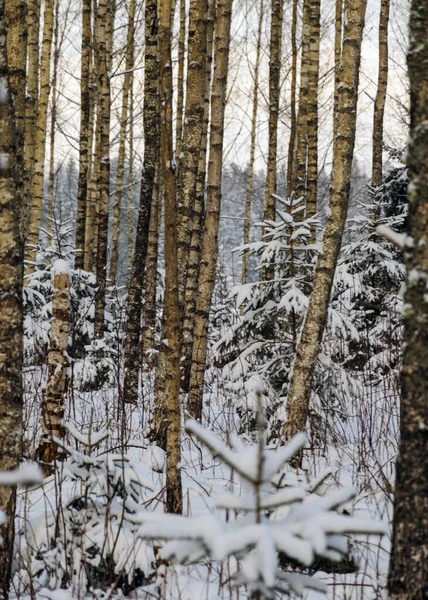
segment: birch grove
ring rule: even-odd
[[[428,1],[352,0],[126,0],[0,0],[0,594],[1,598],[172,599],[196,597],[237,599],[326,598],[421,600],[428,596],[426,333],[427,307],[426,125],[428,72]]]

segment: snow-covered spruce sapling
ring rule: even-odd
[[[153,557],[151,550],[137,537],[133,517],[141,508],[141,488],[153,490],[153,484],[137,474],[127,456],[107,450],[97,452],[96,448],[109,436],[107,431],[81,433],[74,426],[66,424],[74,446],[66,444],[64,440],[56,438],[54,440],[68,456],[65,460],[57,463],[57,505],[51,512],[32,521],[27,537],[20,550],[24,563],[31,557],[26,567],[34,588],[46,587],[52,589],[58,589],[67,582],[75,589],[94,589],[121,588],[125,594],[143,584],[150,570]]]
[[[384,534],[387,528],[383,524],[339,514],[338,509],[356,496],[354,489],[335,489],[321,494],[323,476],[310,485],[299,486],[283,476],[278,478],[278,473],[306,443],[303,433],[294,437],[289,444],[276,450],[269,450],[264,443],[264,427],[260,401],[258,415],[258,443],[246,447],[239,438],[233,439],[231,449],[196,421],[187,421],[186,431],[193,435],[216,456],[237,473],[241,480],[243,495],[239,497],[229,494],[217,498],[216,508],[235,512],[238,518],[225,520],[213,514],[193,518],[166,514],[141,514],[136,516],[142,524],[137,534],[144,539],[166,540],[161,552],[164,558],[181,563],[193,563],[203,560],[222,561],[234,556],[241,566],[234,576],[236,586],[245,586],[253,599],[273,599],[292,594],[301,594],[306,587],[325,592],[327,588],[320,579],[292,569],[296,564],[302,569],[309,568],[320,558],[336,561],[342,560],[348,551],[348,539],[342,535],[351,533]],[[282,487],[277,487],[280,480]]]

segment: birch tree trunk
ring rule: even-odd
[[[77,204],[76,247],[78,251],[75,263],[77,268],[83,268],[85,263],[85,233],[87,214],[89,169],[90,159],[90,153],[89,148],[92,147],[92,140],[89,139],[90,129],[90,82],[91,60],[92,49],[91,44],[91,0],[82,0],[82,32],[81,55],[81,81],[80,96],[81,102],[80,125],[79,158],[79,174]]]
[[[254,81],[250,144],[250,154],[246,186],[245,218],[244,222],[243,243],[245,245],[249,243],[249,239],[251,218],[251,212],[253,189],[253,181],[257,125],[258,98],[260,59],[261,53],[261,45],[263,29],[264,4],[262,0],[260,3],[256,53],[253,82]],[[242,261],[242,267],[241,282],[243,286],[247,283],[248,261],[248,253],[244,251]],[[296,5],[298,0],[295,0]]]
[[[42,403],[41,410],[42,439],[37,453],[38,459],[44,463],[54,463],[58,453],[58,448],[52,437],[63,438],[65,431],[63,426],[64,406],[64,398],[66,387],[66,370],[68,365],[67,348],[68,344],[70,297],[70,277],[67,263],[63,260],[58,260],[53,264],[52,303],[52,313],[50,339],[47,361],[47,381]],[[48,464],[44,464],[43,469],[46,475],[50,475],[54,469]]]
[[[124,369],[125,374],[123,396],[125,403],[136,403],[138,398],[138,386],[141,363],[141,345],[140,341],[142,300],[143,294],[144,275],[146,260],[153,191],[159,144],[159,125],[158,121],[159,107],[159,97],[158,86],[159,76],[158,53],[158,22],[156,1],[147,1],[145,8],[145,59],[143,116],[144,124],[144,157],[142,178],[140,194],[140,206],[137,229],[133,265],[128,297],[128,304],[127,311],[128,317],[125,346]]]
[[[327,219],[324,233],[322,251],[318,258],[310,300],[304,325],[293,368],[288,395],[287,408],[287,418],[284,430],[285,439],[289,440],[294,434],[305,429],[309,408],[313,372],[318,356],[328,312],[328,305],[348,208],[351,174],[355,137],[361,45],[367,0],[345,0],[346,17],[338,91],[338,107],[334,130],[333,165],[330,195],[330,214]]]
[[[16,129],[15,141],[16,155],[16,184],[17,200],[21,217],[21,231],[23,230],[25,213],[24,194],[25,166],[24,159],[26,100],[25,96],[26,84],[27,38],[28,34],[27,25],[27,5],[26,0],[5,0],[5,18],[7,30],[7,52],[10,90],[13,98]]]
[[[264,203],[264,220],[274,220],[276,211],[276,201],[272,194],[276,194],[277,170],[277,136],[279,108],[280,69],[281,65],[282,30],[283,20],[283,0],[271,0],[271,21],[270,44],[269,81],[269,109],[268,138],[269,142],[268,149],[267,176]],[[273,273],[269,275],[272,277]]]
[[[299,0],[293,0],[292,19],[291,41],[292,49],[291,83],[290,104],[290,135],[288,148],[287,165],[287,197],[290,198],[292,194],[294,186],[294,161],[296,138],[296,99],[297,77],[297,16]]]
[[[132,73],[131,80],[129,106],[130,119],[129,142],[128,178],[128,266],[129,280],[131,276],[134,247],[134,177],[134,96],[133,87],[134,77]]]
[[[22,369],[23,333],[22,290],[23,266],[22,245],[19,228],[20,215],[15,184],[16,172],[15,122],[12,95],[9,83],[9,72],[7,58],[7,44],[4,0],[0,0],[0,83],[2,91],[0,95],[0,142],[2,157],[0,165],[0,391],[1,405],[0,428],[0,470],[10,470],[18,467],[20,461],[22,436]],[[4,542],[0,548],[0,590],[4,598],[8,597],[14,541],[15,489],[0,486],[0,509],[6,514],[7,522],[0,527],[0,534]]]
[[[232,13],[232,0],[218,0],[216,7],[216,16],[214,46],[214,68],[211,101],[211,128],[208,173],[208,185],[207,198],[198,284],[198,293],[195,316],[194,341],[192,356],[192,365],[188,403],[188,413],[195,418],[201,421],[202,416],[204,377],[206,363],[208,326],[210,309],[216,274],[218,250],[218,235],[221,201],[221,188],[224,132],[224,118],[226,102],[231,17]]]
[[[310,11],[310,29],[309,52],[308,78],[307,111],[307,178],[306,201],[306,217],[313,217],[317,209],[318,169],[318,94],[319,72],[320,46],[320,0],[311,0]]]
[[[40,8],[41,0],[28,0],[28,36],[27,40],[28,58],[28,63],[27,84],[25,106],[25,133],[24,160],[25,171],[24,172],[24,203],[22,219],[24,239],[26,239],[29,221],[31,193],[31,186],[34,170],[35,142],[38,99],[39,91],[39,44],[40,22]]]
[[[390,7],[390,0],[381,0],[381,4],[379,28],[379,53],[377,90],[374,107],[373,131],[372,166],[372,184],[377,187],[382,183],[382,161],[383,139],[383,127],[388,76],[388,30]]]
[[[208,4],[207,0],[190,0],[190,6],[188,36],[188,49],[185,111],[184,115],[183,138],[180,156],[178,158],[177,198],[178,220],[178,257],[179,279],[179,295],[180,307],[183,308],[187,272],[188,258],[192,226],[192,221],[200,147],[202,138],[206,81],[207,25],[207,16]]]
[[[132,82],[132,72],[134,65],[134,31],[135,9],[135,0],[130,0],[128,16],[128,23],[126,53],[126,62],[123,89],[120,128],[119,140],[118,163],[114,201],[114,208],[111,258],[109,275],[111,284],[115,284],[117,274],[119,251],[119,241],[121,217],[121,207],[123,192],[123,182],[125,166],[126,140],[128,130],[129,102],[130,90]]]
[[[397,465],[393,525],[392,550],[388,586],[391,600],[421,600],[428,597],[428,469],[427,465],[428,445],[428,392],[426,367],[428,363],[428,298],[427,294],[428,274],[428,131],[428,0],[413,0],[410,19],[410,47],[408,57],[411,105],[410,110],[410,143],[407,162],[409,173],[408,199],[409,203],[409,242],[405,252],[405,261],[407,269],[407,290],[405,296],[403,362],[400,418],[400,443]]]
[[[180,13],[180,23],[178,47],[178,62],[177,85],[176,125],[176,141],[175,154],[178,162],[181,154],[182,140],[183,114],[184,94],[184,77],[185,55],[186,23],[186,4],[185,0],[179,0]]]
[[[165,397],[167,428],[166,491],[166,512],[182,513],[182,489],[180,465],[181,451],[181,427],[179,389],[180,377],[180,334],[178,284],[177,241],[176,186],[174,167],[172,99],[173,94],[171,48],[172,33],[171,14],[171,0],[159,0],[159,51],[160,73],[160,172],[164,187],[165,233],[165,302],[164,306],[165,326],[165,334],[161,348],[166,358]]]
[[[112,0],[99,0],[97,16],[97,60],[98,82],[98,101],[97,124],[99,139],[99,151],[96,157],[97,163],[97,196],[98,204],[97,227],[98,231],[96,265],[96,274],[97,288],[95,298],[95,306],[94,329],[95,338],[103,338],[107,264],[108,228],[108,212],[110,169],[110,113],[111,109],[110,86],[111,55],[112,23]]]
[[[54,0],[45,0],[42,48],[40,67],[40,92],[37,107],[37,114],[35,134],[34,161],[34,171],[31,183],[31,194],[29,210],[29,218],[25,254],[25,258],[30,263],[26,266],[30,272],[34,269],[34,263],[36,259],[38,240],[39,240],[40,220],[43,200],[46,135],[48,105],[51,86],[51,56],[54,20]]]
[[[154,355],[155,343],[155,333],[157,317],[157,282],[158,260],[159,231],[161,220],[161,209],[160,202],[162,195],[160,191],[159,172],[159,163],[156,169],[155,180],[152,199],[152,204],[148,237],[145,281],[144,300],[144,321],[142,339],[142,353],[143,363],[149,370],[156,365],[156,360]]]
[[[215,11],[215,0],[210,0],[207,24],[207,50],[206,73],[206,83],[203,126],[198,168],[192,224],[192,232],[190,244],[184,303],[184,311],[182,333],[181,362],[182,374],[182,389],[187,393],[189,388],[193,341],[196,301],[198,293],[198,280],[201,252],[206,173],[207,165],[207,149],[210,103],[213,42]]]
[[[304,0],[303,9],[302,38],[302,44],[300,74],[299,103],[296,131],[296,148],[294,189],[296,199],[303,197],[306,204],[307,166],[307,162],[308,142],[307,138],[308,128],[308,96],[309,80],[310,48],[311,22],[311,0]]]
[[[47,223],[47,228],[48,236],[52,229],[52,220],[54,217],[53,211],[54,207],[54,194],[55,172],[55,142],[57,122],[57,104],[58,94],[57,90],[58,68],[60,53],[59,24],[59,0],[56,0],[55,5],[54,45],[53,60],[52,90],[51,107],[51,119],[49,169],[48,192]]]

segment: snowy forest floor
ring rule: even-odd
[[[66,463],[59,463],[54,474],[35,490],[19,492],[16,527],[19,550],[17,562],[14,566],[13,597],[61,600],[89,597],[105,598],[129,596],[142,599],[159,598],[163,600],[238,599],[248,597],[244,589],[233,588],[230,577],[235,568],[231,560],[220,566],[206,562],[186,567],[161,564],[156,545],[136,538],[132,524],[118,533],[118,540],[111,540],[117,572],[133,561],[149,578],[134,589],[98,589],[90,584],[88,571],[78,576],[69,574],[64,548],[71,548],[77,564],[81,553],[89,555],[91,546],[105,546],[106,526],[103,522],[89,533],[90,543],[82,542],[75,529],[55,531],[56,545],[49,541],[58,516],[78,494],[85,495],[85,486],[79,478],[69,479]],[[358,491],[356,502],[348,508],[355,515],[369,517],[389,523],[392,515],[393,463],[396,454],[398,409],[396,395],[389,389],[378,390],[362,385],[361,397],[344,398],[343,419],[336,416],[329,422],[327,437],[319,431],[320,423],[312,423],[310,450],[305,453],[304,470],[297,477],[313,479],[329,466],[333,469],[335,486],[355,485]],[[145,490],[139,502],[141,511],[163,511],[164,471],[164,452],[159,448],[148,445],[144,436],[145,422],[153,397],[153,382],[147,379],[143,385],[143,402],[138,406],[126,406],[124,412],[120,407],[117,389],[105,389],[90,393],[81,393],[70,387],[65,418],[69,431],[66,440],[70,446],[82,449],[79,439],[90,430],[92,436],[105,429],[109,436],[89,450],[92,454],[112,457],[111,469],[118,455],[125,454],[138,477],[152,484],[153,490]],[[193,439],[183,434],[182,447],[182,465],[184,514],[201,517],[215,510],[215,498],[226,491],[240,496],[245,493],[232,470],[214,458]],[[359,567],[357,572],[349,573],[317,571],[317,576],[329,585],[328,599],[341,600],[384,598],[390,542],[389,537],[353,536],[350,554]],[[236,432],[237,417],[219,371],[211,367],[208,376],[203,423],[226,442]],[[43,376],[38,367],[26,370],[25,456],[34,457],[39,436],[39,410]],[[314,600],[324,596],[316,592],[306,592],[305,599]],[[224,519],[234,519],[233,511],[222,511]],[[94,567],[100,566],[99,558],[93,559]],[[323,438],[329,442],[318,443]]]

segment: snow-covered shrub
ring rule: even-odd
[[[268,439],[272,441],[280,438],[286,414],[286,399],[292,366],[311,291],[311,282],[319,244],[312,241],[314,229],[318,226],[318,219],[312,218],[301,221],[296,217],[301,211],[300,201],[279,199],[286,210],[277,210],[278,220],[260,223],[265,231],[261,241],[238,248],[241,252],[246,251],[258,258],[259,273],[263,274],[267,266],[275,264],[274,278],[237,286],[230,291],[236,305],[233,321],[214,347],[217,363],[223,365],[224,377],[229,383],[234,405],[240,419],[239,432],[254,436],[256,410],[255,391],[262,381],[265,393]],[[324,364],[334,362],[335,348],[328,344],[323,350],[315,376],[314,388],[321,404],[325,398],[330,408],[340,401],[334,395],[335,379],[347,380],[348,374],[341,368],[340,361],[328,378],[324,377]],[[340,340],[346,345],[359,333],[338,309],[330,308],[327,328],[336,340]],[[321,405],[318,413],[324,416],[325,412]]]
[[[182,516],[144,513],[137,516],[142,524],[138,534],[144,539],[164,540],[161,555],[167,560],[172,560],[182,564],[208,560],[222,562],[233,556],[238,567],[233,576],[236,586],[245,585],[253,598],[271,599],[294,593],[301,594],[306,587],[325,592],[326,588],[320,579],[303,571],[321,559],[340,561],[347,555],[349,547],[348,539],[342,534],[355,533],[384,534],[384,524],[356,518],[340,512],[341,506],[350,502],[355,496],[355,489],[326,489],[323,484],[330,471],[308,484],[299,483],[295,473],[288,471],[285,465],[305,445],[305,437],[302,433],[294,437],[287,446],[272,450],[265,446],[262,419],[262,402],[258,403],[258,444],[247,446],[238,438],[233,439],[231,448],[195,421],[187,421],[186,429],[239,476],[242,483],[242,497],[229,494],[217,498],[216,507],[228,511],[227,519],[213,513],[194,518]]]
[[[20,584],[31,585],[36,591],[42,587],[52,590],[71,585],[74,590],[105,589],[111,586],[121,588],[126,593],[143,584],[152,568],[153,555],[150,548],[137,538],[133,517],[141,508],[142,488],[153,490],[153,484],[137,474],[127,456],[107,450],[95,452],[95,448],[108,436],[108,431],[81,433],[69,424],[68,429],[73,444],[67,445],[61,440],[55,440],[67,456],[63,462],[57,462],[55,480],[57,491],[56,505],[18,532],[20,539],[20,552],[23,567],[16,577]]]

